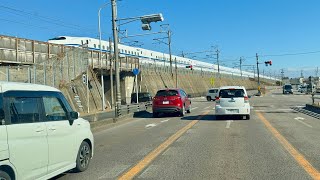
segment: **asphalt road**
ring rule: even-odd
[[[82,173],[76,173],[68,172],[57,177],[54,179],[113,179],[134,177],[136,179],[315,179],[320,178],[320,120],[294,111],[290,107],[301,106],[311,101],[310,96],[298,93],[291,95],[283,95],[279,89],[269,89],[268,93],[262,97],[252,97],[250,101],[251,107],[251,120],[244,120],[238,117],[233,117],[218,119],[214,116],[214,102],[208,102],[203,98],[197,98],[192,101],[192,112],[183,118],[171,116],[152,118],[150,113],[142,117],[134,118],[126,123],[94,134],[95,140],[95,153],[88,170]]]

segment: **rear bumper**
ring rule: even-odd
[[[216,105],[215,108],[215,114],[218,115],[250,115],[250,106],[240,107],[221,107],[220,105]]]
[[[179,112],[181,109],[181,107],[176,106],[172,106],[170,107],[153,107],[153,112],[160,113],[172,113]]]

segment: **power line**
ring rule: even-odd
[[[5,10],[5,11],[10,13],[13,14],[20,16],[25,17],[25,15],[31,16],[35,19],[52,24],[64,27],[73,29],[82,30],[91,31],[95,29],[91,28],[82,27],[78,25],[64,22],[64,21],[57,19],[56,19],[49,17],[37,15],[36,13],[33,13],[25,11],[10,7],[2,5],[0,5],[0,8]]]

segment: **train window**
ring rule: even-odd
[[[101,49],[101,46],[99,45],[98,44],[98,48]]]
[[[141,53],[142,55],[142,50]]]
[[[152,58],[152,54],[151,52],[151,56]]]
[[[94,48],[96,48],[96,44],[94,44]]]
[[[86,40],[86,44],[89,44],[89,40]]]
[[[105,49],[105,46],[103,44],[102,49]]]
[[[66,40],[66,37],[56,37],[54,38],[48,40]]]
[[[83,45],[83,40],[81,40],[81,44]]]

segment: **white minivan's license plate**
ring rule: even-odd
[[[169,104],[169,101],[163,101],[163,104]]]
[[[235,113],[239,113],[239,110],[237,109],[227,109],[228,112]]]

